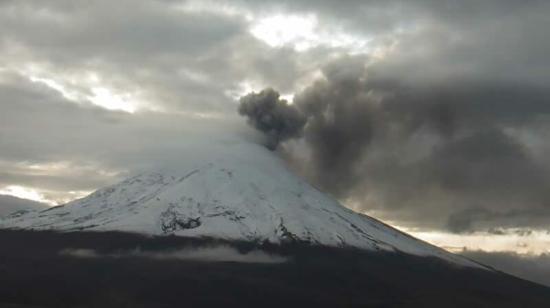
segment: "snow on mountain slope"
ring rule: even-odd
[[[0,195],[0,217],[5,216],[14,212],[21,211],[40,210],[50,207],[46,204],[26,199],[23,199],[8,195]]]
[[[0,221],[0,228],[47,230],[51,229],[68,231],[81,230],[108,231],[116,230],[156,235],[177,235],[193,237],[205,237],[262,242],[282,243],[290,241],[301,241],[313,244],[336,246],[348,246],[371,250],[394,250],[417,255],[436,256],[461,265],[480,266],[473,262],[416,239],[367,216],[356,213],[312,187],[286,169],[283,162],[266,149],[258,145],[240,142],[227,142],[219,144],[201,145],[199,149],[190,149],[193,154],[188,157],[183,157],[177,168],[163,168],[153,172],[145,172],[112,186],[98,190],[87,197],[56,207],[45,210],[14,214]]]

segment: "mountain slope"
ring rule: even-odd
[[[550,289],[498,272],[466,266],[457,266],[437,258],[423,257],[400,253],[290,244],[275,245],[200,239],[177,236],[150,236],[133,233],[109,232],[62,232],[11,230],[0,230],[0,307],[102,308],[115,307],[165,308],[182,307],[401,307],[442,307],[449,308],[473,307],[494,308],[536,307],[547,308],[550,301]],[[285,257],[286,262],[233,262],[173,257],[179,252],[199,251],[217,247],[232,247],[249,256],[259,249],[270,255]]]
[[[435,256],[457,264],[475,266],[480,265],[413,238],[370,217],[353,212],[309,185],[286,169],[283,162],[261,146],[236,142],[200,146],[190,150],[192,154],[181,161],[176,168],[162,168],[156,171],[139,174],[120,183],[97,191],[87,197],[55,208],[27,213],[17,213],[0,221],[0,228],[72,231],[76,230],[133,232],[155,235],[173,235],[271,243],[304,242],[317,245],[340,247],[354,247],[374,251],[399,251],[420,256]]]
[[[48,205],[38,202],[30,200],[19,198],[13,196],[7,195],[0,195],[0,217],[6,216],[14,212],[21,211],[38,210],[42,210],[48,208]]]

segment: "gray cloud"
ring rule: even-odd
[[[18,162],[14,159],[11,161],[4,161],[0,162],[0,186],[17,185],[23,186],[38,187],[48,190],[61,191],[87,191],[104,186],[112,180],[110,174],[117,171],[102,170],[102,166],[85,161],[71,162],[44,161],[42,165],[30,162]]]
[[[0,167],[0,185],[16,185],[40,188],[49,191],[55,195],[61,195],[73,190],[93,190],[111,183],[131,172],[176,160],[181,157],[188,144],[180,140],[196,140],[208,135],[211,140],[242,140],[255,137],[248,133],[244,124],[230,118],[204,119],[184,115],[143,112],[130,115],[126,113],[110,111],[88,104],[77,104],[66,99],[61,94],[38,82],[31,82],[21,76],[4,74],[0,84],[2,99],[0,106]]]
[[[547,254],[543,254],[539,256],[529,255],[521,255],[511,252],[495,252],[473,251],[463,251],[461,254],[467,257],[495,268],[496,269],[516,276],[528,280],[536,282],[550,287],[550,256]]]
[[[0,53],[8,69],[40,72],[45,71],[52,77],[65,82],[69,88],[87,95],[91,94],[91,89],[82,84],[74,83],[75,79],[84,80],[94,73],[101,85],[120,93],[131,93],[135,101],[140,100],[150,107],[190,113],[194,112],[222,114],[233,110],[235,104],[226,92],[240,90],[240,83],[245,80],[274,85],[289,92],[302,69],[295,58],[296,53],[289,49],[273,49],[254,38],[248,31],[248,25],[241,16],[232,16],[218,12],[195,12],[175,9],[175,4],[158,1],[122,1],[114,9],[110,1],[87,2],[61,1],[54,3],[5,1],[0,12]]]
[[[245,81],[273,84],[289,92],[299,72],[295,51],[288,49],[273,49],[249,35],[247,23],[242,17],[207,11],[196,12],[175,9],[175,3],[158,1],[122,1],[115,8],[110,1],[63,1],[41,2],[1,1],[0,6],[0,55],[4,60],[0,66],[0,163],[2,167],[0,185],[18,185],[36,187],[61,195],[71,190],[92,190],[111,183],[126,172],[141,168],[177,155],[185,148],[184,139],[229,133],[241,134],[245,127],[235,120],[234,110],[236,103],[227,93],[240,91],[240,82]],[[130,94],[127,100],[164,112],[140,111],[132,115],[95,107],[90,100],[94,87],[105,87],[115,93]],[[29,77],[43,77],[59,83],[69,92],[80,94],[76,98],[64,96],[50,85],[29,81]],[[36,165],[64,164],[64,168],[37,173]],[[94,83],[89,78],[100,79]]]
[[[503,228],[525,228],[523,227],[545,229],[550,219],[550,210],[546,208],[518,208],[510,210],[495,210],[482,207],[474,207],[461,210],[457,210],[450,215],[447,222],[448,229],[456,233],[469,232],[478,229],[486,229],[489,233],[497,235],[504,235],[509,233]],[[519,229],[516,234],[523,236],[532,234],[532,230],[528,229]]]

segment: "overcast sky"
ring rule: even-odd
[[[443,0],[299,1],[73,1],[0,1],[0,193],[57,205],[119,180],[137,170],[174,157],[186,149],[186,139],[229,134],[265,143],[287,160],[291,168],[350,207],[382,219],[423,238],[455,250],[467,248],[538,256],[550,252],[550,45],[547,35],[550,24],[550,1],[525,0],[449,1]],[[254,123],[250,109],[274,105],[281,107],[267,110],[282,118],[292,116],[292,130],[279,131]],[[250,108],[239,113],[239,98],[249,93]],[[264,88],[273,88],[273,95],[259,95]],[[269,132],[264,137],[254,127]]]

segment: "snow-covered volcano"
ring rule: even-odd
[[[268,150],[258,145],[241,142],[228,142],[200,147],[189,157],[182,157],[177,168],[164,168],[151,172],[144,172],[112,186],[100,189],[85,198],[45,210],[26,213],[16,213],[0,221],[0,228],[74,231],[78,230],[99,231],[122,231],[156,235],[174,235],[190,237],[202,237],[275,243],[296,242],[342,247],[353,247],[370,250],[383,250],[398,251],[418,255],[434,256],[463,265],[480,266],[475,263],[414,238],[366,215],[362,215],[342,206],[335,200],[319,191],[289,171],[281,160]]]

